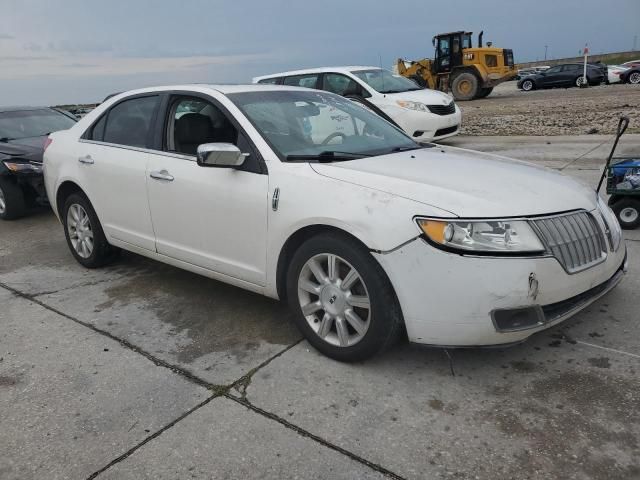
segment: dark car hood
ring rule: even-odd
[[[15,157],[19,157],[29,161],[42,162],[44,141],[47,137],[43,136],[41,137],[33,137],[14,140],[7,142],[0,142],[0,156]]]

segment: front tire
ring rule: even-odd
[[[27,207],[24,194],[20,188],[20,187],[4,179],[0,181],[0,219],[5,220],[11,220],[19,218],[25,215],[27,210]]]
[[[62,216],[66,240],[71,253],[79,263],[87,268],[97,268],[105,265],[113,261],[119,252],[117,248],[111,246],[108,242],[96,213],[87,197],[81,193],[74,193],[67,198],[64,204]]]
[[[624,198],[614,203],[611,207],[615,214],[620,224],[623,229],[634,229],[640,226],[640,199]]]
[[[469,72],[464,72],[455,76],[452,82],[451,87],[452,92],[455,99],[463,101],[471,100],[475,98],[479,90],[478,79],[475,75]]]
[[[356,241],[344,235],[333,233],[325,233],[307,240],[295,253],[289,265],[287,277],[287,296],[290,307],[295,314],[295,322],[309,343],[326,356],[341,361],[350,362],[366,360],[393,344],[401,330],[402,318],[400,307],[392,287],[384,271],[367,250]]]

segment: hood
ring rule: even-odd
[[[449,105],[453,100],[453,98],[445,93],[429,89],[409,91],[397,93],[385,94],[387,97],[398,100],[403,100],[407,101],[420,102],[427,105]]]
[[[342,162],[310,165],[318,174],[406,198],[450,212],[455,216],[467,218],[482,217],[509,217],[542,215],[578,209],[592,210],[596,205],[595,191],[558,172],[523,162],[493,155],[449,147],[438,147]]]
[[[14,140],[7,142],[0,142],[0,155],[14,157],[20,157],[30,161],[42,162],[44,140],[48,137],[42,137],[33,137]]]

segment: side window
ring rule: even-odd
[[[317,88],[318,74],[304,74],[306,75],[301,75],[286,77],[283,83],[284,85],[311,88]]]
[[[106,122],[107,115],[103,114],[101,118],[94,124],[86,138],[90,140],[102,141],[104,136],[104,130]]]
[[[109,143],[138,147],[146,147],[149,134],[155,110],[158,103],[158,96],[146,96],[123,101],[109,110],[104,129],[103,141]]]
[[[271,84],[273,85],[278,84],[279,78],[275,77],[277,78],[271,78],[263,79],[258,81],[258,84]]]
[[[246,158],[242,169],[259,173],[261,170],[251,144],[244,134],[237,129],[224,112],[210,102],[199,98],[185,97],[174,97],[170,103],[169,114],[167,120],[167,126],[166,151],[196,156],[198,145],[209,143],[230,143],[236,145],[242,152],[251,154]]]
[[[345,75],[333,73],[328,73],[324,75],[322,89],[336,94],[345,96],[348,95],[360,95],[362,90],[362,89],[358,83]]]
[[[558,67],[553,67],[549,69],[548,69],[546,73],[551,74],[559,73],[560,72],[562,67],[560,66],[556,66]]]

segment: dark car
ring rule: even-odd
[[[553,66],[544,72],[539,73],[522,78],[518,83],[519,88],[525,91],[530,91],[536,89],[560,87],[566,87],[581,86],[584,80],[584,64],[577,64],[565,64]],[[601,66],[587,64],[587,78],[589,85],[598,85],[602,83],[606,77]]]
[[[622,83],[627,83],[639,85],[640,83],[640,63],[636,66],[628,69],[620,74],[620,79]]]
[[[42,160],[46,141],[51,132],[68,129],[76,123],[75,117],[70,113],[46,107],[0,107],[0,219],[8,220],[23,216],[31,206],[47,203],[42,174]]]

